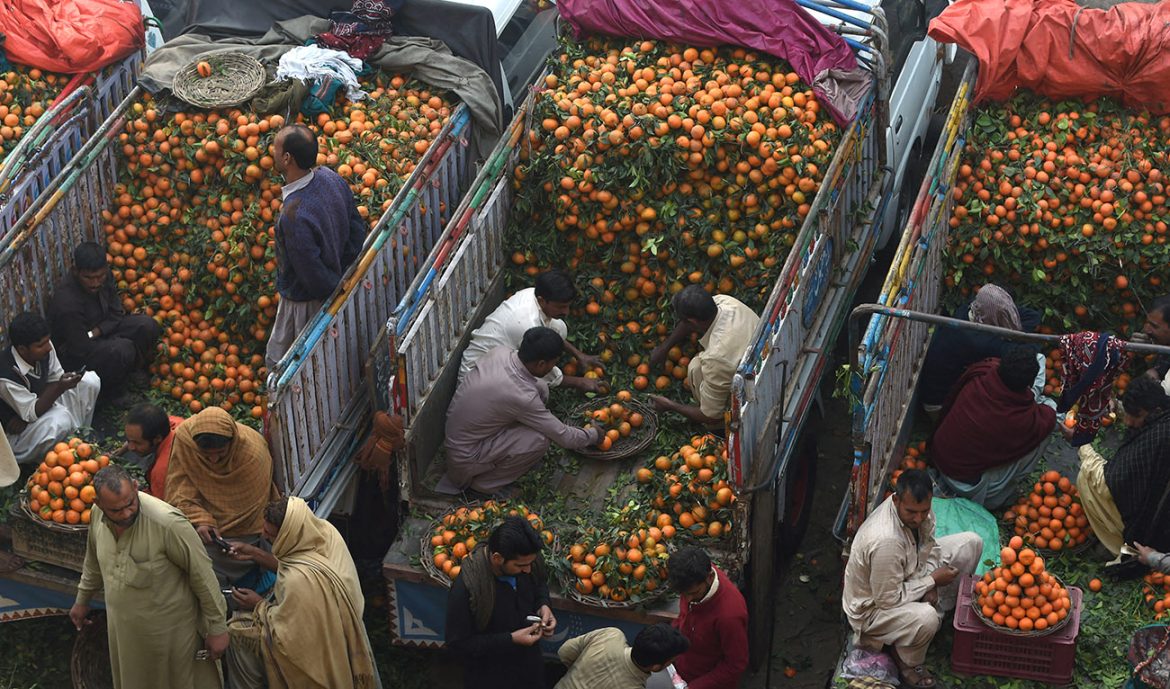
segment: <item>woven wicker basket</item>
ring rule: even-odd
[[[570,421],[583,418],[586,412],[616,403],[620,404],[643,415],[643,423],[628,436],[620,439],[608,450],[604,451],[591,447],[575,451],[580,455],[602,461],[616,461],[635,455],[652,445],[657,435],[658,419],[653,409],[643,403],[633,400],[619,402],[614,397],[597,398],[576,407],[570,412]]]
[[[564,578],[560,582],[567,598],[586,606],[605,610],[628,609],[649,605],[666,595],[670,591],[664,584],[652,592],[644,595],[636,601],[628,599],[620,602],[609,599],[604,599],[594,596],[587,596],[578,592],[573,583]]]
[[[88,525],[72,525],[46,521],[29,510],[27,493],[22,492],[14,505],[10,508],[13,552],[26,560],[46,563],[80,572],[84,563],[88,534]]]
[[[977,596],[972,594],[971,605],[977,617],[990,628],[999,633],[1015,637],[1030,638],[1036,638],[1048,636],[1059,631],[1072,621],[1074,616],[1071,612],[1056,624],[1043,630],[1035,630],[1023,631],[996,624],[984,615]],[[1067,589],[1066,585],[1057,578],[1057,582]]]
[[[253,57],[239,52],[226,51],[199,57],[178,71],[174,78],[172,89],[175,96],[192,105],[202,108],[218,108],[238,105],[251,99],[265,85],[267,78],[263,65]],[[198,65],[204,61],[211,66],[211,76],[204,77],[199,74]]]
[[[90,616],[91,623],[83,627],[76,638],[72,652],[70,666],[74,689],[114,689],[109,652],[106,618],[104,613],[97,613]]]
[[[434,564],[433,555],[434,547],[431,543],[431,537],[447,515],[455,513],[461,507],[473,508],[481,506],[478,502],[449,509],[432,522],[431,526],[420,535],[420,565],[433,580],[447,588],[451,587],[454,580]],[[543,555],[546,561],[555,556],[557,549],[557,541],[554,534],[552,543],[543,545]],[[488,537],[486,535],[479,541],[486,542]]]

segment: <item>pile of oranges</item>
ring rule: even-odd
[[[1161,620],[1165,618],[1167,611],[1170,611],[1170,577],[1160,572],[1153,571],[1145,575],[1142,593],[1147,606],[1155,612],[1155,620]]]
[[[28,505],[31,511],[42,519],[60,524],[89,524],[91,517],[91,507],[96,498],[95,488],[91,485],[93,476],[101,469],[109,465],[110,457],[99,453],[93,446],[75,437],[66,442],[60,442],[47,452],[44,459],[27,482]]]
[[[646,516],[646,521],[662,530],[665,538],[671,538],[680,530],[689,537],[719,539],[729,534],[733,521],[733,506],[737,499],[728,477],[726,446],[718,437],[709,435],[695,436],[670,456],[662,455],[657,457],[647,466],[637,469],[635,477],[652,509]]]
[[[534,103],[534,125],[512,180],[521,212],[512,217],[506,240],[515,275],[527,275],[556,266],[574,272],[583,284],[583,313],[569,321],[575,343],[600,354],[616,387],[682,393],[689,358],[687,346],[672,349],[661,367],[651,367],[645,359],[669,332],[669,297],[695,283],[714,293],[730,294],[757,311],[764,304],[827,171],[841,132],[825,113],[810,87],[780,59],[732,46],[708,49],[648,40],[593,38],[580,42],[566,39]]]
[[[583,596],[619,603],[638,603],[664,587],[667,575],[666,564],[668,557],[663,531],[655,526],[635,529],[613,529],[609,530],[587,529],[576,542],[567,547],[560,561],[571,574],[570,584],[575,591]]]
[[[628,403],[632,397],[631,393],[625,389],[616,394],[617,402],[585,412],[586,418],[593,424],[606,430],[605,435],[596,447],[603,452],[609,450],[623,439],[628,437],[644,424],[643,414],[621,403]]]
[[[994,625],[1020,631],[1042,631],[1060,624],[1073,610],[1068,590],[1046,570],[1044,559],[1031,549],[1025,547],[1022,537],[1016,536],[1000,552],[1001,566],[987,572],[975,585],[976,603],[984,618]]]
[[[162,323],[163,337],[153,369],[156,394],[184,414],[219,405],[240,419],[256,425],[264,410],[264,349],[278,304],[274,283],[276,264],[274,224],[281,211],[281,176],[276,170],[272,145],[286,119],[238,109],[167,113],[149,95],[128,110],[126,127],[118,139],[118,177],[111,208],[102,215],[113,276],[126,309],[144,312]],[[339,102],[333,111],[303,122],[317,133],[319,148],[317,163],[334,169],[351,186],[359,212],[373,227],[455,109],[447,94],[402,77],[379,73],[362,79],[369,96],[361,102]],[[426,259],[394,238],[389,245],[403,252],[406,262]],[[436,207],[426,212],[441,214],[451,209]]]
[[[70,77],[19,65],[0,75],[0,162],[14,148],[21,138],[36,122],[50,106]]]
[[[891,487],[896,487],[898,479],[904,471],[916,469],[923,470],[927,468],[926,455],[926,441],[921,441],[916,444],[908,444],[902,461],[897,469],[892,473],[890,483]]]
[[[539,515],[521,504],[511,504],[505,501],[489,500],[480,505],[460,507],[439,519],[433,528],[430,540],[430,557],[435,568],[445,574],[452,580],[458,577],[463,559],[469,555],[480,542],[486,541],[493,529],[510,516],[524,517],[539,532],[546,546],[551,546],[554,540],[552,532],[544,528],[544,524]]]
[[[1076,486],[1066,477],[1054,470],[1049,470],[1042,475],[1031,493],[1020,498],[1016,505],[1005,512],[1003,519],[1023,541],[1038,549],[1052,551],[1060,551],[1084,544],[1092,532],[1078,496]]]

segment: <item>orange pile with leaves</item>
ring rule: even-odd
[[[1059,551],[1078,546],[1086,542],[1092,531],[1079,499],[1075,484],[1055,470],[1049,470],[1042,475],[1031,493],[1020,498],[1016,505],[1005,512],[1003,520],[1011,525],[1014,534],[1030,545],[1042,550]]]
[[[736,495],[729,482],[726,445],[713,434],[694,437],[670,456],[661,455],[635,473],[642,494],[653,508],[646,516],[646,522],[662,530],[664,538],[672,538],[679,530],[688,537],[717,539],[729,535],[733,520]]]
[[[663,42],[592,38],[579,44],[567,40],[535,102],[534,128],[514,174],[517,209],[506,238],[516,276],[522,279],[551,267],[567,267],[584,287],[583,310],[569,321],[573,341],[583,350],[598,352],[615,387],[678,391],[686,376],[687,350],[673,350],[661,370],[651,370],[646,357],[669,331],[669,298],[688,284],[700,284],[712,292],[730,294],[757,311],[762,307],[824,177],[840,134],[806,84],[781,60],[738,48],[698,49]]]
[[[93,476],[101,469],[109,465],[110,457],[99,453],[93,446],[75,437],[66,442],[57,443],[48,453],[27,482],[28,505],[31,511],[45,521],[74,525],[90,523],[92,505],[96,498],[95,490],[91,484]]]
[[[276,312],[274,222],[281,208],[281,178],[275,169],[272,144],[285,118],[238,110],[166,113],[149,97],[134,105],[119,141],[119,177],[112,209],[103,214],[112,270],[127,309],[145,311],[163,324],[163,338],[153,370],[156,394],[183,412],[196,412],[210,405],[219,405],[245,421],[261,418],[264,407],[264,348]],[[398,76],[377,75],[363,84],[370,97],[357,103],[341,102],[333,114],[323,114],[304,122],[317,133],[320,147],[317,163],[329,166],[350,183],[361,214],[374,226],[454,109],[444,94]],[[399,249],[412,261],[424,259],[405,245]]]
[[[521,504],[511,504],[505,501],[487,500],[482,505],[461,507],[443,516],[432,530],[430,558],[435,567],[453,580],[458,577],[463,559],[469,555],[480,542],[486,542],[492,531],[509,516],[523,516],[539,532],[546,546],[551,546],[554,540],[552,532],[546,529],[539,515]]]
[[[1129,110],[1109,99],[1055,102],[1022,92],[1007,102],[976,107],[953,193],[954,203],[948,249],[946,283],[958,303],[976,285],[989,281],[1014,288],[1030,304],[1046,308],[1048,325],[1067,331],[1095,328],[1127,333],[1140,326],[1145,313],[1140,304],[1164,292],[1170,273],[1165,256],[1170,208],[1165,177],[1170,168],[1170,117]]]
[[[0,75],[0,163],[24,135],[48,109],[71,77],[19,65]]]
[[[1167,612],[1170,608],[1170,576],[1155,571],[1145,574],[1142,593],[1147,606],[1155,612],[1155,620],[1161,620],[1165,618]]]
[[[976,584],[977,605],[985,618],[995,625],[1021,631],[1041,631],[1057,625],[1069,615],[1072,605],[1068,590],[1046,571],[1044,559],[1029,548],[1025,548],[1023,539],[1016,535],[1000,552],[1001,566],[987,572]]]
[[[571,584],[580,595],[616,602],[638,602],[663,587],[667,577],[666,564],[668,557],[663,531],[656,527],[645,527],[634,529],[614,529],[606,530],[594,528],[585,530],[578,541],[567,546],[561,561],[562,567],[571,573]]]
[[[631,400],[631,392],[623,390],[617,393],[616,397],[618,401],[606,406],[585,412],[586,418],[594,425],[598,426],[606,431],[605,435],[596,447],[602,451],[610,450],[613,446],[642,426],[644,422],[643,414],[622,404]]]

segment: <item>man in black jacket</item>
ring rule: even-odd
[[[466,559],[449,593],[446,626],[446,644],[465,666],[464,687],[480,689],[541,689],[545,686],[543,661],[538,642],[553,635],[556,627],[540,560],[541,541],[535,529],[522,517],[510,517],[493,531],[486,544],[479,545]],[[527,616],[538,616],[542,622],[529,622]]]
[[[153,359],[161,333],[161,326],[147,314],[127,313],[115,289],[109,267],[105,248],[93,242],[83,242],[73,250],[73,270],[55,289],[48,311],[53,342],[57,346],[62,366],[68,370],[77,370],[86,367],[96,372],[101,381],[103,398],[114,398],[124,393],[127,380],[133,376],[144,384],[147,377],[146,368]]]

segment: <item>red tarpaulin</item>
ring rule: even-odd
[[[561,0],[558,4],[559,13],[573,28],[577,36],[591,33],[636,38],[652,38],[696,46],[734,45],[761,51],[787,60],[803,81],[812,85],[818,97],[839,124],[846,124],[854,118],[870,82],[869,74],[860,68],[852,50],[842,38],[819,22],[791,0],[771,0],[765,3],[747,3],[728,0]]]
[[[1052,99],[1114,97],[1130,107],[1150,110],[1158,114],[1170,112],[1170,1],[1151,4],[1128,2],[1103,10],[1082,8],[1072,0],[957,0],[930,23],[929,35],[940,42],[955,43],[976,55],[980,69],[975,101],[1008,99],[1017,87],[1025,87]]]
[[[7,57],[14,62],[60,73],[73,74],[91,72],[113,63],[142,48],[146,42],[142,14],[135,3],[116,0],[3,0],[0,4],[0,32],[6,36],[4,47]]]

